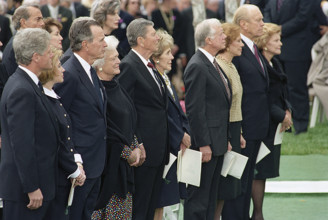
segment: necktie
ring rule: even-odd
[[[41,92],[44,93],[43,87],[40,81],[38,82],[38,86]]]
[[[150,62],[148,62],[147,65],[149,67],[153,70],[154,76],[156,80],[158,85],[159,85],[160,92],[163,96],[164,91],[163,90],[164,86],[161,80],[160,80],[158,75],[157,75],[158,73],[155,68],[153,64]]]
[[[277,0],[277,11],[279,12],[283,3],[283,0]]]
[[[216,60],[214,59],[213,63],[215,67],[219,73],[219,74],[224,85],[229,99],[230,99],[231,93],[230,95],[230,91],[229,89],[227,80],[220,69],[220,68]]]
[[[259,57],[258,50],[255,44],[253,44],[254,52],[254,54],[258,62],[261,67],[263,73],[264,75],[264,69],[261,62]]]
[[[102,93],[100,89],[99,80],[95,70],[91,67],[90,70],[91,76],[93,83],[94,87],[99,98],[101,104],[103,104],[103,98]]]

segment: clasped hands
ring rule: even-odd
[[[283,121],[282,120],[282,125],[280,131],[281,132],[288,130],[293,124],[291,114],[289,110],[286,110],[285,113],[285,117]]]

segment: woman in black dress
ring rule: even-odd
[[[157,71],[164,81],[168,91],[168,122],[169,134],[170,152],[176,156],[180,150],[184,150],[190,147],[191,143],[189,134],[190,130],[187,118],[181,108],[177,94],[166,73],[171,70],[171,68],[173,57],[171,50],[174,45],[172,36],[163,30],[159,30],[156,32],[159,37],[158,49],[151,57],[155,65]],[[179,203],[180,199],[184,199],[187,197],[186,184],[177,182],[177,161],[175,161],[168,172],[167,176],[162,181],[162,185],[161,192],[154,218],[156,220],[162,219],[163,215],[163,207],[173,205]]]
[[[273,178],[279,176],[280,152],[282,144],[274,145],[275,134],[279,123],[283,123],[279,132],[283,132],[290,129],[292,125],[291,112],[291,106],[288,100],[287,83],[287,78],[280,63],[274,56],[280,54],[282,44],[280,40],[281,29],[278,25],[270,23],[265,23],[264,28],[264,32],[262,36],[258,38],[255,42],[265,58],[264,63],[268,71],[270,82],[270,120],[269,133],[267,137],[264,141],[265,145],[272,151],[256,165],[255,176],[252,187],[252,198],[254,206],[252,217],[252,219],[259,220],[263,220],[263,214],[262,210],[265,188],[266,178]]]
[[[101,80],[105,88],[107,96],[107,110],[106,114],[107,122],[107,163],[103,172],[101,189],[95,211],[92,216],[92,220],[99,219],[123,219],[125,220],[132,219],[132,199],[134,184],[133,166],[137,166],[142,165],[140,145],[136,137],[136,130],[137,114],[133,103],[128,94],[119,84],[115,76],[120,73],[119,64],[120,64],[119,55],[116,49],[119,42],[114,36],[109,36],[105,38],[107,46],[104,58],[94,62],[93,66],[96,68],[98,76]]]
[[[53,88],[54,84],[63,82],[64,80],[63,74],[64,70],[59,61],[62,54],[62,50],[54,47],[52,50],[53,54],[52,61],[52,69],[46,71],[42,71],[39,77],[39,79],[43,86],[43,90],[49,101],[49,103],[58,122],[61,144],[58,152],[59,158],[58,180],[55,200],[51,204],[51,219],[66,219],[67,217],[66,209],[71,183],[70,179],[76,178],[75,186],[76,185],[82,186],[86,177],[82,165],[83,161],[79,153],[75,150],[74,145],[71,139],[71,127],[72,127],[70,118],[60,101],[60,97],[54,92]]]

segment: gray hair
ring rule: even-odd
[[[241,6],[235,11],[233,19],[233,23],[238,25],[239,27],[240,25],[240,20],[249,21],[251,16],[252,16],[250,12],[251,10],[258,9],[258,7],[254,5],[249,4],[245,4]]]
[[[91,31],[91,26],[98,26],[100,27],[99,23],[97,22],[93,19],[80,19],[74,22],[73,22],[69,31],[69,34],[70,46],[73,52],[80,51],[82,47],[82,43],[83,41],[87,41],[92,42],[93,40],[93,35]]]
[[[107,15],[110,14],[115,14],[115,11],[120,9],[120,1],[118,0],[95,0],[92,4],[90,14],[90,16],[96,20],[101,26],[103,26],[106,20]]]
[[[30,4],[26,4],[28,5],[22,5],[16,9],[13,16],[12,15],[12,20],[15,30],[19,30],[21,28],[21,24],[20,20],[22,19],[27,20],[29,19],[31,15],[30,14],[29,8],[33,7],[39,9],[40,9],[38,5]]]
[[[13,40],[13,47],[15,55],[16,60],[18,64],[28,65],[31,63],[34,52],[35,53],[42,55],[46,50],[48,47],[50,43],[51,36],[50,35],[46,30],[37,28],[27,28],[17,32]]]
[[[207,19],[203,21],[196,26],[195,33],[195,38],[196,46],[199,47],[204,47],[205,45],[205,41],[207,37],[211,38],[214,36],[215,32],[214,26],[220,26],[221,24],[219,20],[214,18],[211,19]]]
[[[111,51],[117,48],[117,47],[119,43],[119,41],[115,36],[111,35],[110,36],[106,36],[105,39],[104,39],[107,45],[108,46],[104,49],[107,51]],[[100,59],[99,59],[94,62],[92,66],[95,68],[97,68],[102,67],[105,63],[105,57]]]
[[[150,26],[154,27],[154,23],[151,21],[141,18],[133,20],[128,26],[127,29],[127,33],[126,33],[129,44],[132,47],[137,46],[137,38],[140,37],[145,37],[145,36],[147,33],[147,27]]]

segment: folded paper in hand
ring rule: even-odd
[[[248,160],[248,157],[245,156],[233,151],[228,151],[230,152],[226,152],[224,156],[223,166],[221,171],[221,175],[225,177],[228,175],[230,175],[236,178],[240,179],[243,173]]]
[[[182,157],[182,151],[179,151],[178,156],[178,165],[177,172],[178,182],[182,182],[199,187],[200,185],[201,174],[202,160],[202,154],[201,152],[189,149],[186,149]]]
[[[280,132],[280,131],[282,124],[283,123],[279,123],[279,126],[278,124],[277,129],[275,135],[274,141],[274,145],[277,145],[282,144],[283,138],[283,136],[284,132]]]
[[[260,162],[261,160],[271,152],[266,145],[262,142],[261,141],[261,145],[257,156],[256,163]]]

